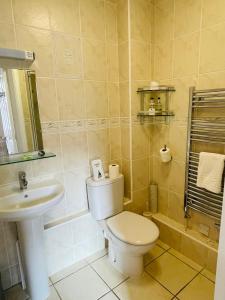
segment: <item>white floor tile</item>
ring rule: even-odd
[[[104,256],[107,255],[108,251],[107,249],[102,249],[104,250],[99,251],[96,253],[90,256],[85,259],[88,263],[91,263]]]
[[[87,262],[83,260],[82,260],[56,273],[51,276],[50,278],[53,283],[55,283],[72,274],[76,272],[87,265]]]
[[[87,266],[79,271],[64,279],[55,284],[55,288],[56,288],[60,296],[64,300],[75,300],[73,299],[82,300],[95,300],[99,298],[105,294],[110,290],[106,285],[99,277],[91,267]]]
[[[137,278],[131,278],[126,281],[114,289],[114,291],[118,297],[122,300],[168,300],[172,298],[173,296],[156,281],[150,276],[148,274],[144,273],[141,277]]]
[[[108,256],[104,256],[104,257],[98,260],[91,264],[92,266],[95,270],[100,276],[109,286],[112,289],[126,279],[127,277],[116,270],[111,264],[108,258]]]
[[[111,292],[107,294],[101,298],[99,299],[102,300],[117,300],[119,299],[115,296],[116,295]]]
[[[54,287],[52,285],[50,288],[50,296],[46,299],[49,300],[60,300],[60,299]]]

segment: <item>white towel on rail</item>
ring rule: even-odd
[[[225,155],[213,153],[205,152],[201,152],[199,156],[198,174],[197,177],[197,186],[203,188],[204,188],[214,193],[219,193],[221,192],[222,184],[221,186],[224,167]]]

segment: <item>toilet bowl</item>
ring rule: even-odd
[[[88,198],[90,211],[92,215],[103,229],[105,236],[109,243],[109,259],[113,266],[120,272],[130,277],[139,276],[143,271],[144,265],[143,260],[144,256],[155,244],[159,236],[159,229],[153,222],[135,213],[127,211],[123,211],[123,176],[122,174],[117,178],[111,179],[107,178],[101,181],[95,182],[90,178],[87,181]]]

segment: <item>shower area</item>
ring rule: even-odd
[[[215,16],[222,14],[217,5],[207,1],[160,0],[156,1],[122,1],[118,2],[119,81],[120,86],[122,166],[125,177],[125,191],[127,199],[132,199],[131,203],[127,202],[127,209],[142,213],[146,210],[146,202],[149,197],[149,184],[154,183],[158,185],[158,212],[151,217],[159,227],[161,240],[178,251],[206,268],[212,274],[216,273],[217,253],[222,205],[222,192],[217,195],[196,187],[198,156],[201,151],[224,154],[224,84],[225,72],[225,62],[222,58],[222,49],[218,47],[219,39],[225,38],[223,31],[224,24],[213,26],[217,22]],[[171,115],[165,118],[140,117],[141,106],[139,89],[149,85],[149,81],[156,81],[165,86],[174,87],[175,91],[169,93],[168,110]],[[170,148],[172,155],[172,161],[168,163],[162,163],[159,150],[165,145]],[[163,103],[165,96],[165,92],[159,91],[153,95],[161,98]],[[216,15],[211,14],[212,9]]]

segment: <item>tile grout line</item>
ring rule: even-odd
[[[159,281],[154,277],[146,270],[145,271],[147,274],[148,275],[154,280],[162,287],[168,291],[174,298],[176,296],[166,287]]]
[[[54,285],[55,284],[52,285],[54,289],[60,300],[64,300],[60,297],[62,296],[60,295],[57,289]]]
[[[110,290],[111,291],[119,285],[129,279],[129,277],[128,277],[123,281],[120,283],[115,287],[111,288],[107,283],[94,268],[91,264],[90,266],[91,268],[98,276],[107,286]]]
[[[179,258],[174,254],[173,254],[170,252],[168,252],[169,254],[176,258],[180,261],[184,263],[186,265],[192,269],[197,272],[201,272],[204,268],[205,267],[201,266],[201,270],[200,271],[195,269],[194,267],[190,266],[190,265]]]
[[[199,272],[184,286],[182,286],[184,287],[180,289],[175,295],[175,297],[177,297],[181,291],[185,289],[196,277],[197,279],[197,275],[198,277],[200,273],[201,275],[201,272]]]
[[[85,265],[80,267],[75,271],[71,272],[70,274],[66,275],[62,278],[54,282],[49,278],[49,279],[52,283],[52,285],[56,284],[69,277],[83,269],[93,263],[107,255],[107,254],[104,255],[98,258],[92,262],[90,263],[86,260],[84,258],[85,263],[86,263]]]
[[[53,285],[54,285],[69,277],[83,269],[88,266],[88,264],[86,265],[82,267],[81,267],[75,271],[67,275],[61,279],[60,279],[53,283]]]

